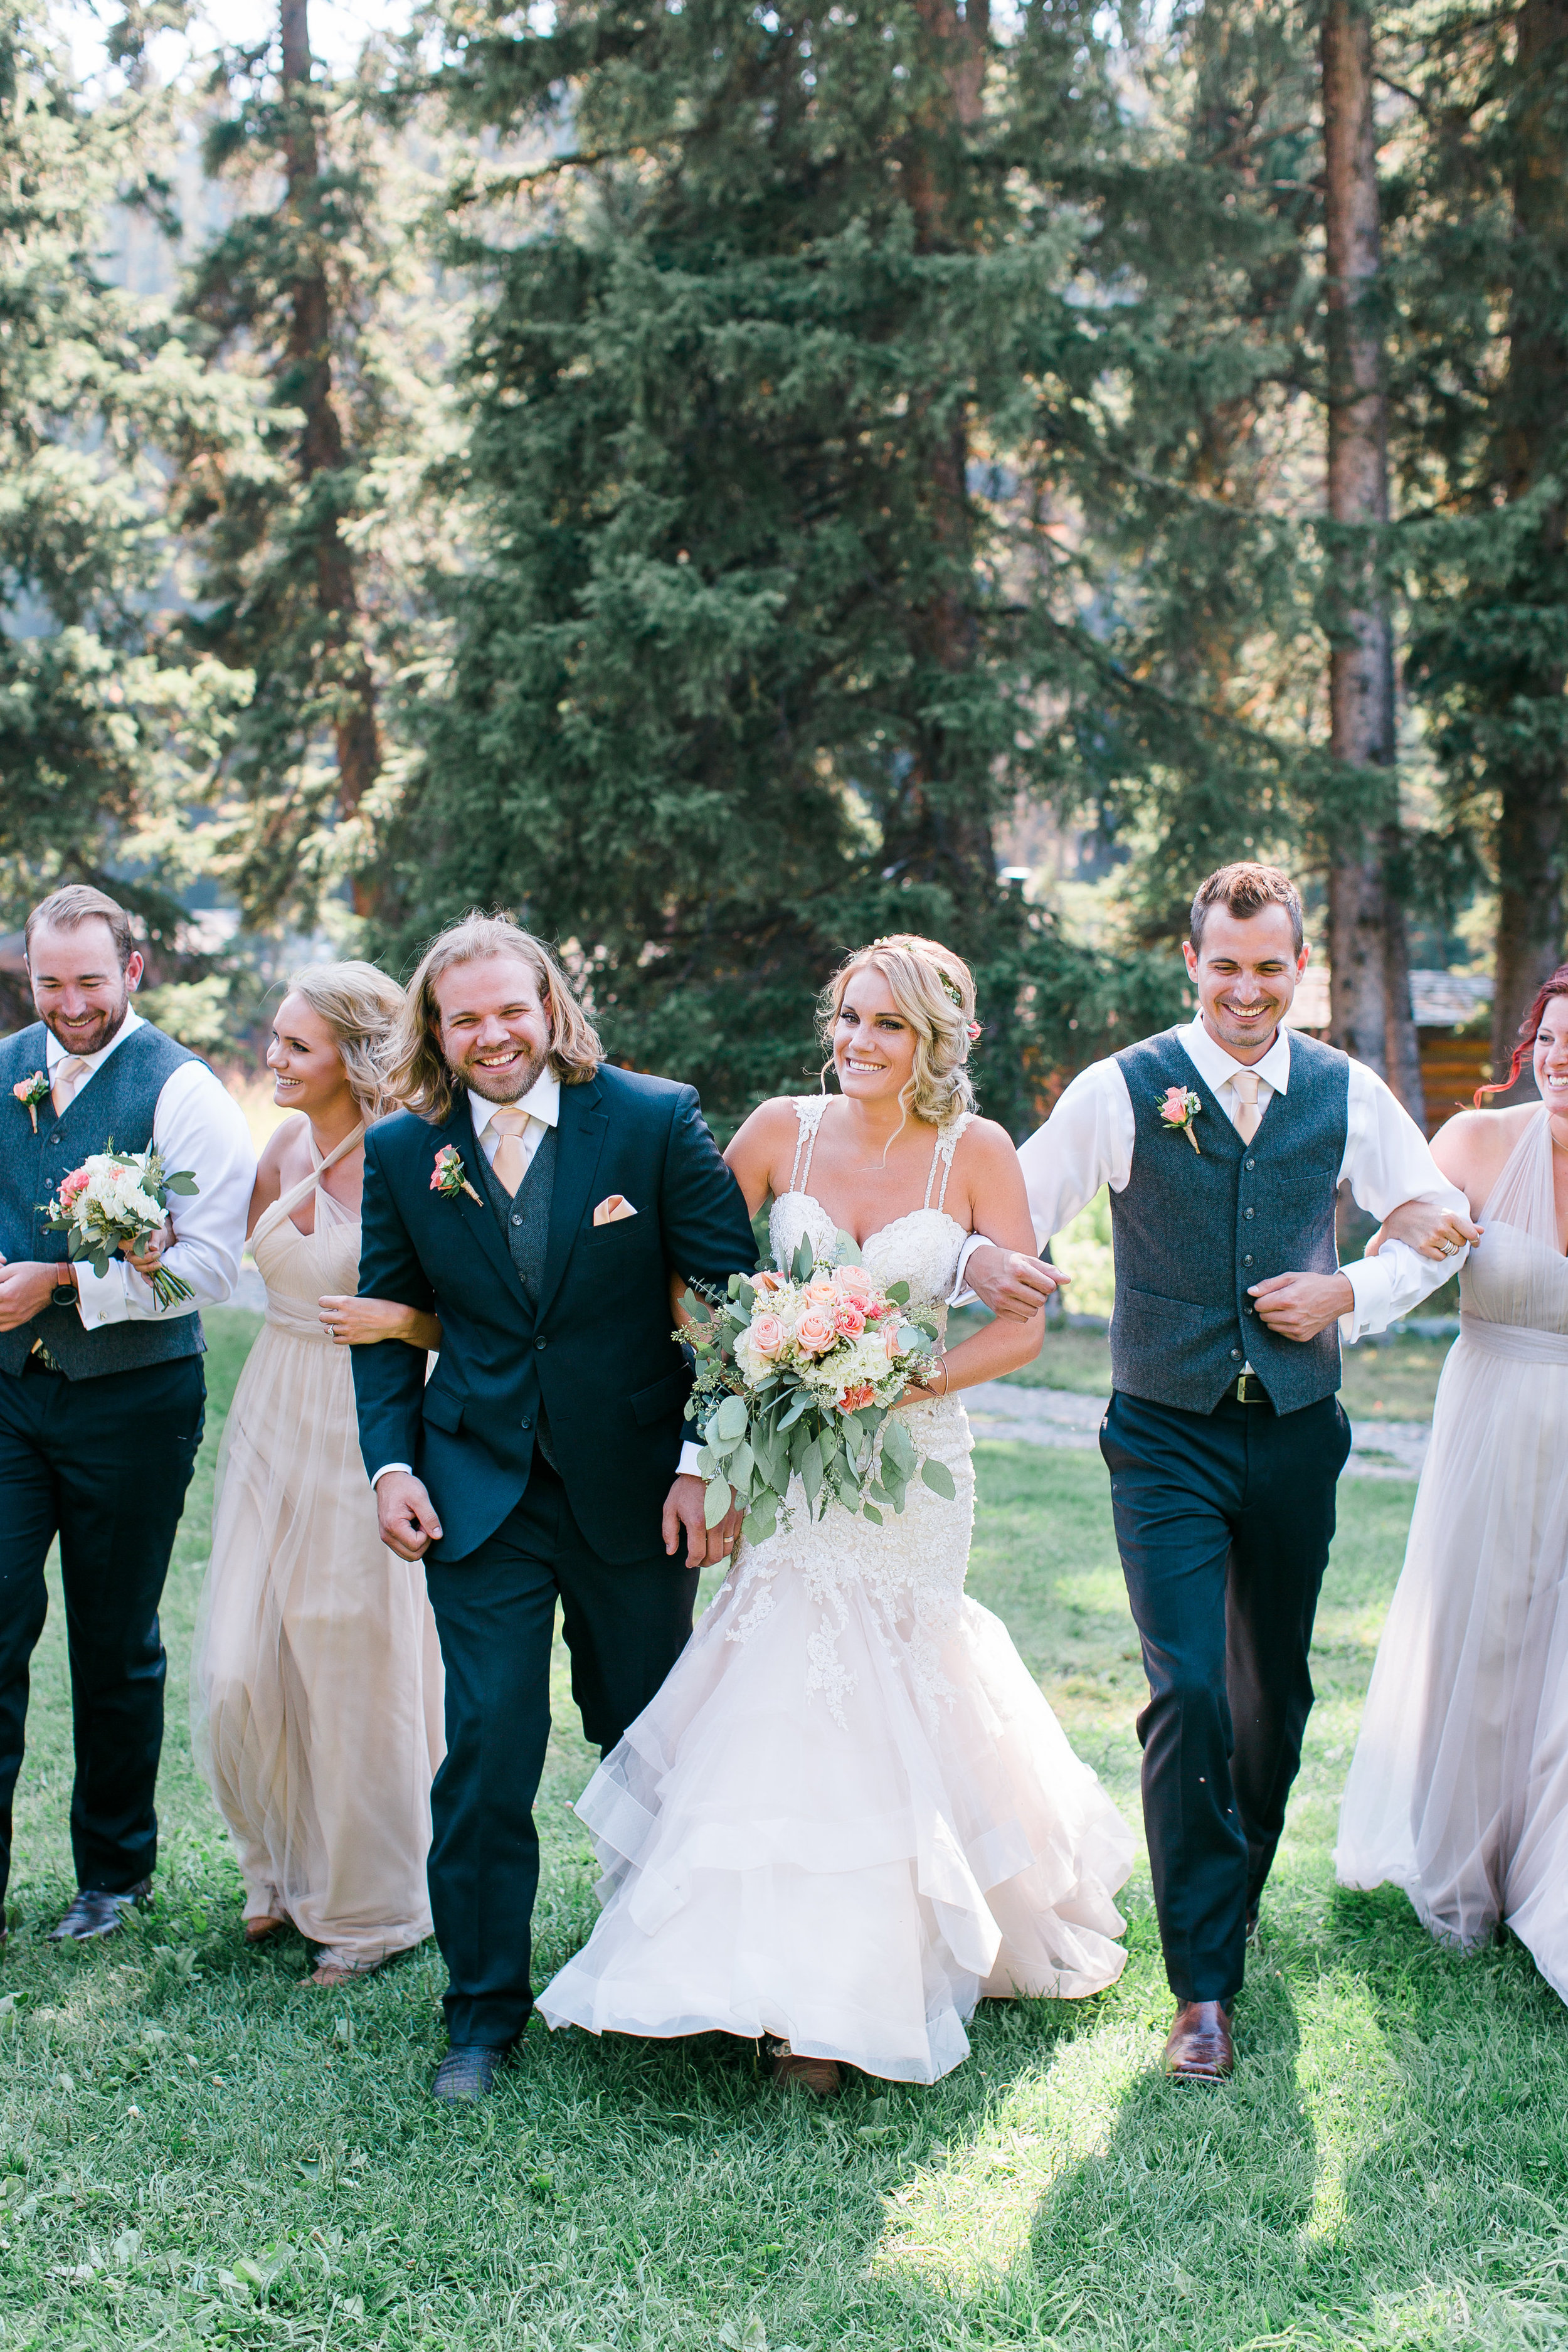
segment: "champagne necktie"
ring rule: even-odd
[[[57,1117],[63,1114],[89,1073],[89,1064],[85,1057],[71,1055],[62,1060],[57,1068],[51,1090],[51,1098]]]
[[[1260,1081],[1258,1073],[1253,1069],[1237,1069],[1230,1083],[1238,1106],[1233,1124],[1244,1142],[1249,1142],[1257,1132],[1261,1116],[1258,1102]]]
[[[529,1165],[529,1155],[524,1152],[523,1140],[531,1119],[531,1114],[516,1108],[493,1112],[489,1123],[500,1136],[491,1164],[493,1173],[509,1196],[515,1196]]]

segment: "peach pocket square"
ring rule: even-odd
[[[595,1228],[633,1217],[638,1213],[622,1194],[613,1193],[597,1204],[593,1213],[593,1224]]]

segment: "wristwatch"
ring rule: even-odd
[[[57,1307],[74,1307],[79,1300],[75,1286],[68,1281],[56,1283],[51,1289],[51,1303]]]

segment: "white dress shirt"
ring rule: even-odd
[[[1091,1064],[1068,1085],[1046,1123],[1019,1148],[1038,1247],[1043,1249],[1106,1184],[1120,1193],[1131,1177],[1136,1132],[1133,1107],[1121,1066],[1112,1058]],[[1362,1209],[1381,1220],[1406,1200],[1422,1199],[1468,1217],[1465,1194],[1442,1176],[1420,1131],[1383,1080],[1353,1057],[1349,1064],[1346,1142],[1339,1174]],[[1340,1336],[1346,1345],[1386,1328],[1458,1271],[1468,1251],[1434,1263],[1404,1243],[1386,1240],[1375,1257],[1352,1263],[1342,1268],[1354,1294],[1354,1307],[1340,1319]],[[1240,1105],[1232,1082],[1243,1066],[1211,1036],[1199,1016],[1178,1034],[1184,1050],[1234,1125]],[[1281,1026],[1267,1054],[1248,1067],[1257,1074],[1259,1118],[1277,1092],[1288,1093],[1290,1067],[1289,1032]],[[958,1269],[960,1286],[970,1253],[986,1238],[976,1234],[966,1245]]]
[[[495,1102],[468,1089],[468,1102],[476,1140],[492,1167],[501,1133],[491,1123],[496,1111],[527,1110],[530,1123],[521,1138],[524,1174],[531,1166],[546,1129],[558,1127],[560,1108],[560,1078],[547,1067],[524,1096],[512,1103]]]
[[[168,1174],[191,1171],[199,1188],[194,1195],[170,1195],[169,1214],[174,1236],[160,1263],[191,1286],[192,1297],[160,1308],[150,1284],[118,1255],[100,1277],[85,1258],[75,1262],[79,1318],[87,1331],[121,1321],[163,1319],[221,1305],[232,1297],[238,1273],[257,1162],[245,1116],[211,1069],[198,1059],[181,1064],[163,1084],[155,1107],[152,1139]],[[73,1102],[91,1087],[92,1076],[143,1022],[132,1007],[109,1044],[87,1057],[88,1075],[77,1084]],[[49,1031],[47,1046],[47,1074],[53,1087],[60,1065],[72,1055]]]

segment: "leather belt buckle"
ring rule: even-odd
[[[1237,1377],[1234,1391],[1237,1401],[1244,1404],[1268,1404],[1270,1401],[1258,1375],[1254,1371],[1245,1371]]]

